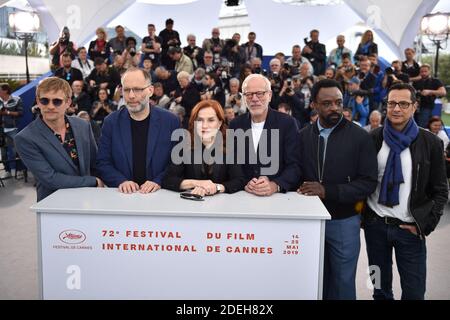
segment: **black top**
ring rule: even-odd
[[[150,120],[150,114],[147,118],[141,121],[136,121],[130,117],[131,125],[132,138],[133,170],[133,181],[137,183],[140,186],[147,181],[146,166],[148,136]]]
[[[419,76],[420,72],[420,68],[419,64],[415,61],[414,60],[413,66],[408,66],[407,61],[404,61],[402,64],[402,72],[408,74],[408,75],[410,78]]]
[[[300,149],[299,129],[293,117],[276,111],[269,108],[264,127],[267,131],[262,135],[258,145],[258,152],[254,152],[253,140],[251,130],[251,117],[250,113],[245,114],[238,117],[231,121],[229,128],[233,130],[242,129],[246,132],[247,136],[243,139],[243,137],[235,137],[234,145],[235,153],[241,160],[245,160],[242,168],[248,181],[261,176],[266,176],[280,186],[282,192],[295,191],[298,186],[300,178],[300,163],[299,159]],[[238,154],[238,147],[237,143],[243,143],[238,141],[238,139],[244,143],[245,147],[244,154]],[[262,138],[266,135],[266,139]]]
[[[420,91],[425,90],[437,90],[442,87],[444,86],[444,85],[441,80],[440,80],[436,78],[430,77],[426,79],[422,79],[413,83],[414,88],[418,91],[420,98],[420,107],[422,108],[429,109],[433,109],[434,107],[436,96],[424,96],[420,95]]]
[[[158,43],[160,44],[162,43],[162,39],[159,37],[155,35],[153,39],[149,36],[144,37],[142,41],[143,44],[145,44],[147,49],[153,49],[154,45],[154,43]],[[145,53],[145,57],[146,57],[150,58],[153,64],[153,68],[155,68],[158,64],[159,66],[160,58],[160,53]]]
[[[181,191],[180,186],[183,180],[187,179],[204,180],[210,180],[214,183],[223,184],[225,188],[225,193],[233,193],[244,190],[245,185],[249,181],[245,177],[240,164],[226,164],[226,155],[223,154],[222,164],[215,163],[208,165],[202,161],[202,163],[196,164],[194,163],[195,157],[195,151],[190,148],[190,160],[189,157],[184,158],[183,153],[180,154],[183,158],[184,162],[180,164],[174,164],[173,162],[169,165],[162,183],[163,188],[175,191]],[[202,154],[200,150],[197,150]]]
[[[75,68],[70,68],[68,72],[62,67],[55,71],[55,72],[54,76],[65,80],[66,80],[71,86],[74,81],[83,81],[83,77],[82,73],[79,69]]]

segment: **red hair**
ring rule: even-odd
[[[200,102],[192,109],[191,114],[189,121],[189,131],[191,138],[191,143],[192,147],[194,146],[195,136],[195,122],[198,117],[200,110],[207,108],[211,108],[214,110],[218,120],[222,122],[222,124],[219,130],[222,134],[224,149],[226,145],[226,131],[227,127],[225,121],[226,121],[223,109],[221,105],[217,101],[213,100],[205,100]]]

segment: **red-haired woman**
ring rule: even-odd
[[[226,164],[226,157],[224,145],[226,147],[226,128],[224,112],[220,104],[214,100],[206,100],[197,104],[192,111],[189,123],[190,144],[189,149],[190,155],[179,154],[182,161],[172,161],[167,170],[165,177],[162,182],[163,188],[175,191],[183,191],[190,190],[191,193],[203,196],[207,195],[211,196],[220,193],[232,193],[243,190],[246,183],[247,182],[239,164]],[[219,159],[216,164],[215,159]]]

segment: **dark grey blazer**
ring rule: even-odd
[[[63,147],[61,143],[41,119],[40,116],[15,136],[15,141],[16,149],[25,165],[33,174],[37,181],[37,200],[40,201],[52,193],[59,189],[85,187],[96,187],[96,178],[91,175],[91,170],[95,166],[97,146],[89,123],[82,119],[75,117],[68,117],[75,139],[79,160],[79,170]]]

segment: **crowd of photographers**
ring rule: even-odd
[[[90,42],[88,47],[78,47],[70,39],[70,30],[64,26],[59,39],[50,46],[51,65],[55,75],[68,81],[73,90],[72,105],[68,112],[72,115],[80,114],[90,121],[98,137],[104,118],[123,105],[120,77],[130,67],[141,67],[150,74],[155,90],[150,104],[166,108],[178,115],[186,127],[193,106],[202,100],[213,99],[218,101],[226,112],[228,121],[247,111],[242,103],[241,84],[248,75],[256,73],[264,75],[270,80],[273,94],[269,107],[289,114],[295,118],[300,127],[307,126],[316,115],[310,108],[311,87],[319,80],[325,78],[338,80],[344,90],[344,106],[349,119],[369,130],[381,125],[385,114],[385,99],[388,89],[394,84],[400,82],[411,83],[417,89],[419,105],[415,120],[420,126],[427,127],[436,98],[444,96],[446,92],[443,83],[438,79],[431,77],[431,67],[425,64],[421,66],[416,62],[414,49],[405,49],[405,61],[396,60],[386,69],[379,68],[378,47],[370,30],[365,32],[355,53],[345,46],[345,37],[339,34],[336,39],[337,46],[328,53],[324,44],[319,42],[319,30],[311,30],[309,39],[305,37],[303,47],[297,44],[293,46],[289,57],[280,51],[271,59],[268,70],[262,68],[263,47],[256,42],[256,34],[250,31],[247,41],[243,41],[237,32],[231,39],[222,39],[218,28],[212,28],[211,36],[198,45],[195,35],[189,34],[184,47],[172,19],[166,19],[165,28],[157,35],[155,24],[148,24],[148,35],[144,37],[139,48],[135,38],[126,36],[124,26],[115,27],[116,36],[109,40],[103,27],[96,30],[96,39]],[[10,121],[22,115],[20,105],[6,92],[5,97],[0,99],[0,116],[6,131],[11,132],[17,121]],[[379,114],[382,119],[377,125],[376,120]],[[38,114],[37,107],[32,110]]]
[[[303,46],[293,45],[290,57],[279,51],[270,62],[268,70],[262,69],[263,47],[256,42],[256,34],[250,31],[247,41],[241,41],[241,35],[237,33],[230,39],[221,39],[219,28],[212,28],[211,36],[198,45],[196,35],[188,34],[184,47],[172,19],[167,19],[163,30],[158,35],[155,24],[148,24],[148,35],[143,38],[142,44],[138,49],[136,38],[125,36],[125,29],[121,26],[116,27],[116,37],[108,40],[105,30],[101,27],[96,30],[97,38],[89,43],[88,48],[77,48],[71,40],[68,28],[64,28],[59,39],[51,46],[52,66],[56,75],[65,79],[73,86],[74,82],[82,81],[82,92],[86,93],[91,102],[84,96],[82,106],[77,105],[78,95],[74,101],[73,113],[85,111],[101,126],[104,117],[121,105],[120,75],[129,67],[140,67],[148,71],[154,83],[159,89],[152,98],[152,104],[167,108],[176,113],[184,120],[188,119],[192,108],[198,101],[215,98],[224,108],[231,108],[234,112],[228,115],[232,117],[246,112],[241,103],[240,86],[248,74],[261,73],[271,81],[273,94],[270,107],[278,110],[281,103],[288,108],[290,113],[302,127],[310,122],[311,110],[309,103],[310,91],[314,83],[323,78],[335,79],[340,82],[345,92],[344,106],[350,110],[352,120],[363,127],[368,126],[371,113],[376,110],[384,116],[386,93],[392,85],[399,82],[412,83],[418,92],[420,104],[415,120],[425,128],[432,115],[435,99],[446,94],[443,82],[431,77],[430,66],[418,64],[415,60],[415,52],[412,48],[405,49],[405,61],[396,60],[386,69],[379,68],[378,47],[370,30],[365,32],[354,54],[345,44],[345,37],[339,34],[336,39],[337,46],[328,53],[324,44],[320,43],[318,30],[311,30],[309,39],[305,37]],[[106,90],[108,98],[103,103],[99,96],[100,89]]]

